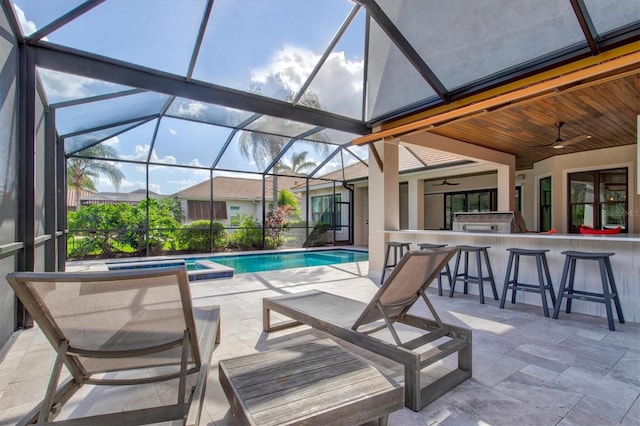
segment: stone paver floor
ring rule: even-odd
[[[454,298],[439,297],[434,289],[429,289],[430,298],[443,321],[473,329],[473,377],[446,394],[419,412],[405,408],[389,416],[389,425],[640,425],[640,323],[616,324],[616,332],[608,331],[606,319],[578,314],[564,314],[557,320],[543,317],[540,307],[507,303],[506,309],[499,309],[498,302],[488,299],[486,305],[480,305],[477,296],[457,294]],[[319,332],[304,326],[267,334],[262,331],[262,298],[314,288],[364,301],[368,301],[378,287],[367,278],[368,262],[239,275],[232,279],[194,282],[191,286],[194,305],[217,304],[221,306],[222,340],[214,352],[201,424],[220,425],[235,424],[218,380],[218,360],[284,347],[327,337]],[[0,424],[13,424],[43,397],[53,358],[53,350],[37,328],[16,332],[0,353]],[[77,399],[71,401],[61,417],[88,413],[101,404],[125,408],[137,402],[162,398],[167,389],[160,386],[144,391],[119,388],[114,391],[86,386]],[[369,360],[384,373],[399,381],[403,379],[402,366],[342,342],[338,342],[348,349]],[[99,262],[71,264],[69,270],[100,268]],[[435,370],[454,364],[456,359],[445,359]],[[427,307],[415,306],[420,314],[427,315]]]

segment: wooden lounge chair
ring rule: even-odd
[[[424,290],[438,275],[458,249],[448,248],[408,252],[401,260],[368,304],[333,294],[315,290],[263,299],[263,327],[266,332],[278,330],[296,325],[305,324],[400,363],[404,365],[405,405],[416,412],[472,375],[472,330],[443,323],[435,311]],[[421,370],[457,351],[457,367],[426,385],[421,384]],[[431,313],[432,319],[424,318],[408,312],[418,299],[423,299]],[[271,324],[271,311],[277,312],[294,320]],[[411,336],[403,342],[396,328],[405,327]],[[417,328],[419,336],[415,336]]]
[[[119,406],[113,408],[113,412],[59,421],[54,424],[71,424],[112,425],[143,424],[177,420],[189,424],[198,424],[212,352],[219,339],[219,306],[193,308],[186,269],[182,267],[88,273],[50,273],[16,272],[7,275],[8,281],[57,353],[48,386],[43,400],[19,424],[50,422],[61,411],[62,407],[83,384],[102,385],[139,385],[175,379],[177,398],[175,403],[161,406],[150,406],[122,412]],[[59,385],[63,364],[72,376]]]

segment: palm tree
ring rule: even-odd
[[[239,142],[239,149],[242,156],[246,159],[255,161],[258,167],[263,169],[273,162],[290,140],[288,137],[274,135],[255,132],[244,132],[241,136]],[[291,169],[281,162],[278,162],[273,168],[273,211],[277,210],[278,206],[278,193],[277,174],[282,171]],[[304,94],[297,105],[320,109],[320,103],[316,94],[311,91],[309,91]],[[313,146],[319,154],[326,155],[329,150],[329,145],[318,143]],[[324,140],[328,140],[325,135],[319,132],[320,139]],[[260,88],[252,87],[253,92],[260,93]],[[267,116],[263,116],[263,120],[277,120]],[[287,100],[292,101],[295,94],[291,93]],[[272,127],[277,127],[283,125],[278,118],[278,123]],[[304,152],[302,163],[305,163],[307,152]],[[284,125],[294,125],[292,122],[285,121]],[[300,154],[292,154],[292,166],[294,157]],[[267,123],[267,127],[271,127]]]
[[[74,189],[76,202],[78,203],[80,198],[81,190],[85,189],[89,190],[96,191],[95,181],[101,174],[106,176],[115,187],[117,192],[124,176],[118,167],[106,160],[98,160],[94,158],[114,159],[118,158],[117,150],[109,146],[101,144],[97,144],[81,151],[76,155],[81,155],[84,157],[92,157],[92,158],[70,157],[67,164],[67,186]]]
[[[306,169],[312,168],[316,166],[316,162],[312,160],[307,160],[308,151],[303,151],[298,153],[291,153],[291,163],[290,170],[294,173],[302,173]]]

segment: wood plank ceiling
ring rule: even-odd
[[[636,135],[637,117],[640,112],[640,70],[636,69],[596,83],[587,83],[540,97],[501,107],[493,111],[488,111],[468,117],[463,117],[437,126],[427,131],[515,155],[518,170],[532,168],[535,162],[557,155],[637,143]],[[584,138],[584,140],[561,149],[555,149],[550,146],[541,146],[552,144],[559,135],[555,123],[564,122],[560,136],[565,141],[575,138]]]

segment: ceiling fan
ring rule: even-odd
[[[557,137],[555,141],[551,143],[543,145],[536,145],[533,147],[551,147],[555,149],[561,149],[569,146],[583,141],[593,137],[590,135],[582,135],[566,140],[562,139],[560,135],[564,122],[561,121],[554,124],[557,129]]]
[[[461,183],[456,183],[447,181],[447,180],[446,176],[443,181],[441,183],[437,184],[433,184],[432,186],[453,186],[458,185]]]

